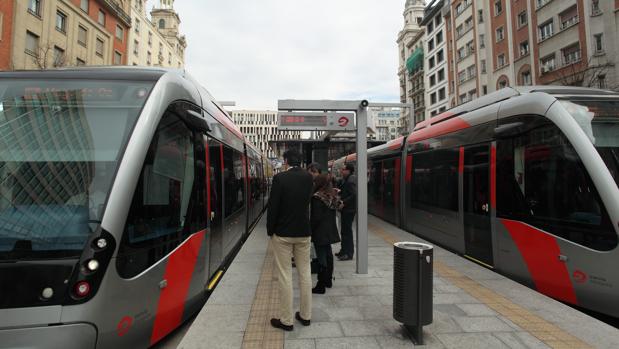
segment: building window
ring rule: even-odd
[[[478,21],[479,23],[483,23],[484,22],[483,15],[483,9],[479,9],[481,10],[478,10]]]
[[[444,52],[443,50],[439,50],[436,55],[436,59],[437,63],[439,63],[443,61],[444,59]]]
[[[85,47],[87,47],[87,29],[84,27],[80,25],[79,27],[78,25],[78,40],[77,38],[78,44],[79,44]]]
[[[542,7],[551,1],[553,0],[536,0],[536,4],[537,6],[535,7],[539,8]]]
[[[495,16],[497,16],[502,13],[502,0],[496,0],[494,4],[494,12]]]
[[[499,42],[503,40],[504,38],[504,29],[501,25],[501,27],[497,28],[495,32],[496,36],[496,42]]]
[[[140,54],[139,53],[139,42],[136,40],[134,40],[134,48],[133,53],[136,55]]]
[[[519,28],[524,26],[528,23],[528,19],[527,12],[526,10],[521,12],[518,15],[518,26]]]
[[[88,13],[89,9],[89,0],[81,0],[80,3],[80,9],[87,13]]]
[[[104,53],[104,42],[102,39],[98,38],[96,40],[96,54],[101,57],[103,57]]]
[[[122,63],[122,54],[120,52],[116,51],[114,53],[114,60],[113,64],[116,65],[121,65]]]
[[[124,30],[121,26],[117,25],[116,28],[116,38],[121,41],[123,41],[124,37]]]
[[[432,69],[435,65],[435,58],[433,57],[431,57],[428,62],[429,62],[429,68]]]
[[[427,25],[427,34],[428,34],[432,33],[434,29],[434,25],[432,21],[430,21]]]
[[[599,74],[598,77],[598,86],[600,89],[604,89],[606,88],[605,79],[606,75],[604,74]]]
[[[98,17],[98,23],[103,26],[105,26],[106,18],[106,17],[105,13],[101,10],[99,10]]]
[[[498,89],[502,89],[508,86],[508,82],[506,78],[503,78],[498,81],[497,86]]]
[[[165,29],[165,21],[164,19],[160,19],[158,23],[159,30],[160,29]]]
[[[461,48],[457,50],[457,53],[458,61],[460,61],[466,57],[466,52],[464,47],[461,47]]]
[[[163,53],[163,45],[161,42],[159,45],[159,55],[162,55]]]
[[[434,40],[432,39],[431,38],[428,42],[428,51],[432,51],[434,48]]]
[[[521,57],[526,55],[529,54],[529,45],[528,41],[524,41],[519,44],[520,55]]]
[[[581,60],[581,55],[580,48],[578,43],[577,43],[562,49],[562,53],[563,61],[564,65],[568,65],[573,64]]]
[[[576,5],[573,6],[559,15],[560,19],[561,26],[561,30],[567,29],[568,28],[578,23],[579,17],[578,19],[578,14]]]
[[[445,73],[443,68],[438,71],[438,81],[440,82],[444,80],[445,80]]]
[[[532,84],[532,78],[531,73],[530,71],[526,71],[521,74],[522,84],[522,85],[527,86],[533,85]]]
[[[168,55],[168,65],[171,65],[172,61],[172,55],[170,52]]]
[[[55,67],[60,67],[64,65],[65,55],[65,50],[57,46],[54,46],[53,65]]]
[[[151,53],[149,50],[147,53],[147,64],[150,65],[151,65]]]
[[[601,33],[594,35],[594,49],[596,54],[602,53],[604,52],[603,43],[603,34]]]
[[[468,102],[466,92],[465,94],[461,94],[459,97],[459,102],[460,104],[464,104],[464,103]]]
[[[477,75],[476,72],[476,66],[473,64],[467,68],[467,75],[468,79],[472,79],[473,78]]]
[[[79,57],[77,58],[76,59],[76,66],[84,66],[86,65],[86,61],[79,58]]]
[[[485,48],[485,35],[483,34],[479,34],[480,49],[481,48]]]
[[[63,13],[61,11],[57,11],[56,16],[56,27],[55,25],[56,30],[57,30],[63,33],[66,33],[66,28],[67,16]]]
[[[41,7],[41,0],[29,0],[28,9],[28,11],[32,14],[38,16],[36,17],[40,17]]]
[[[435,104],[437,102],[437,98],[435,97],[437,97],[435,92],[431,93],[430,96],[431,104]]]
[[[27,31],[26,40],[26,47],[25,52],[29,54],[34,56],[38,56],[39,46],[39,36],[29,31]]]
[[[466,82],[466,72],[467,71],[463,70],[462,71],[458,73],[458,78],[459,84],[462,84],[465,80]]]
[[[602,13],[601,9],[599,5],[599,0],[593,0],[591,1],[592,7],[592,16],[598,15]]]
[[[497,67],[499,68],[503,67],[506,63],[505,59],[505,55],[503,54],[501,54],[497,56]]]
[[[435,26],[438,27],[442,22],[442,18],[440,14],[435,17]]]
[[[446,98],[446,94],[445,87],[441,88],[440,88],[438,92],[438,96],[439,100],[440,101],[444,100]]]
[[[152,40],[153,36],[152,32],[149,31],[148,34],[148,45],[151,46],[152,46]]]
[[[431,87],[433,87],[436,83],[436,77],[435,75],[431,75],[429,79],[430,88]]]
[[[488,85],[483,85],[482,88],[482,94],[485,95],[488,93],[487,86]]]
[[[544,23],[538,27],[539,35],[539,41],[542,41],[548,38],[553,35],[554,31],[553,30],[553,21],[551,18],[551,20]]]
[[[443,40],[443,35],[442,31],[439,31],[436,35],[436,39],[435,37],[436,43],[437,45],[441,43]]]
[[[555,55],[554,53],[541,59],[540,60],[541,73],[543,74],[551,71],[555,70],[556,66],[555,61]]]
[[[481,60],[480,63],[481,73],[486,73],[486,60]]]

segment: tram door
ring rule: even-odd
[[[216,141],[208,140],[209,163],[208,168],[210,193],[208,206],[210,207],[209,218],[210,233],[209,270],[211,275],[218,269],[222,262],[223,258],[223,238],[222,221],[223,189],[222,175],[223,161],[222,157],[223,149],[223,145]]]
[[[490,207],[490,144],[483,144],[464,148],[463,193],[464,229],[465,245],[465,255],[493,267],[492,241]]]

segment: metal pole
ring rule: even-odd
[[[356,171],[357,175],[357,218],[356,241],[357,245],[356,252],[356,265],[358,274],[368,274],[368,239],[367,222],[368,218],[367,197],[367,101],[365,107],[361,103],[358,108],[356,122],[357,120],[357,141],[356,145],[357,161]]]

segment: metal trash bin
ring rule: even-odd
[[[393,318],[404,325],[409,332],[416,344],[423,344],[423,337],[422,326],[432,324],[433,318],[433,246],[425,243],[407,242],[399,242],[394,244]]]

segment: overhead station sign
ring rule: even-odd
[[[347,112],[280,112],[278,114],[278,130],[285,130],[308,131],[354,131],[355,129],[354,119],[355,113]]]

